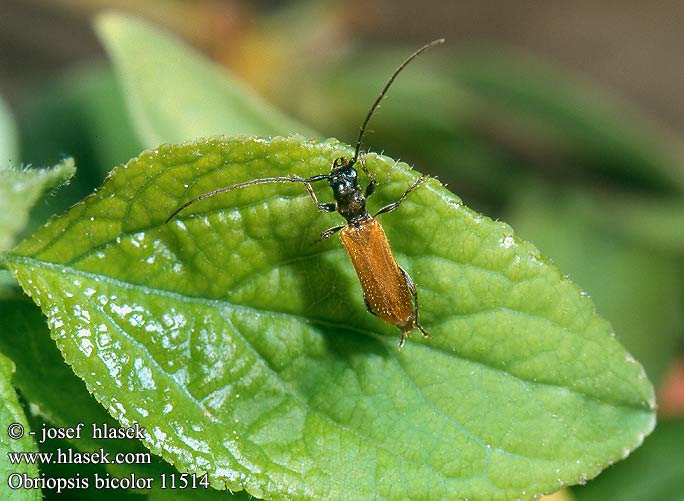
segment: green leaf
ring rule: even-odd
[[[624,221],[618,223],[620,212],[599,211],[609,207],[609,201],[596,204],[590,194],[569,189],[529,187],[518,195],[508,217],[520,234],[536,243],[544,254],[551,257],[558,266],[591,295],[601,312],[611,321],[620,339],[644,365],[650,378],[656,382],[661,381],[681,342],[682,320],[681,257],[657,250],[645,243],[628,238],[623,231]],[[587,211],[587,207],[594,207],[594,212]]]
[[[397,353],[398,331],[365,311],[359,287],[341,245],[333,239],[314,245],[320,231],[341,221],[335,214],[319,214],[301,185],[261,185],[206,200],[188,209],[167,225],[163,221],[180,203],[209,190],[259,176],[327,173],[334,159],[352,150],[335,142],[311,143],[300,139],[216,138],[150,150],[113,172],[101,189],[37,232],[7,257],[12,271],[47,316],[54,337],[65,358],[109,412],[123,424],[140,423],[150,432],[145,443],[184,472],[209,472],[213,485],[271,498],[358,498],[379,496],[394,499],[465,497],[472,499],[524,499],[590,478],[637,447],[654,425],[653,390],[642,369],[613,337],[609,324],[596,315],[592,302],[507,226],[472,212],[434,180],[415,191],[396,212],[382,218],[398,260],[417,282],[422,319],[433,340],[414,337]],[[377,155],[367,155],[367,164],[382,184],[370,202],[372,210],[398,198],[417,176],[405,165]]]
[[[36,448],[32,439],[28,434],[29,429],[26,418],[22,409],[11,381],[14,370],[14,363],[0,352],[0,477],[2,484],[0,491],[4,493],[3,498],[12,501],[37,500],[42,499],[40,489],[10,489],[7,484],[12,476],[12,485],[19,486],[16,476],[26,475],[31,478],[38,478],[38,471],[35,464],[11,464],[9,459],[8,452],[35,452]],[[9,435],[11,428],[16,435],[20,426],[23,430],[23,435],[18,439],[12,439]]]
[[[67,159],[54,167],[47,169],[28,169],[0,166],[0,207],[0,251],[7,250],[13,245],[15,237],[23,230],[28,221],[30,209],[44,194],[67,182],[75,174],[75,168],[73,160]]]
[[[34,418],[33,429],[39,431],[43,424],[58,427],[73,427],[80,423],[86,424],[80,439],[65,441],[48,440],[40,445],[40,451],[56,453],[58,448],[64,450],[68,447],[77,452],[97,452],[102,448],[112,456],[118,452],[131,453],[142,452],[146,450],[137,440],[102,440],[93,438],[89,428],[93,423],[100,426],[104,423],[113,428],[119,426],[87,391],[85,386],[64,361],[59,351],[50,338],[50,333],[39,308],[25,298],[0,300],[0,352],[10,355],[15,362],[16,367],[13,382],[30,404],[39,410],[39,418]],[[83,464],[43,464],[40,472],[51,478],[66,478],[79,476],[90,480],[89,488],[69,491],[70,498],[80,495],[79,499],[90,499],[101,492],[95,488],[93,476],[96,471],[103,478],[107,473],[116,478],[128,477],[132,472],[139,478],[153,478],[153,489],[147,491],[151,498],[170,498],[169,493],[175,491],[161,489],[161,474],[179,479],[180,472],[153,455],[151,464],[105,465],[93,465],[92,470]],[[220,495],[223,499],[230,498],[226,493],[210,489],[199,488],[194,490],[177,490],[179,499],[196,500],[210,499]],[[239,493],[234,498],[243,498]]]
[[[229,500],[244,500],[246,501],[255,499],[243,492],[232,493],[232,495],[227,492],[209,488],[200,487],[196,489],[152,489],[149,493],[148,499],[151,501],[209,501],[218,500],[222,501]],[[176,483],[180,483],[180,474],[176,472]],[[167,479],[170,478],[168,472]]]
[[[310,129],[288,118],[269,105],[228,73],[183,44],[174,37],[139,19],[115,13],[106,13],[97,18],[96,29],[112,60],[124,91],[134,123],[142,142],[150,147],[164,142],[181,142],[191,138],[217,134],[242,134],[281,135],[298,132],[311,137],[316,136]]]
[[[684,501],[684,420],[660,421],[653,434],[642,448],[625,461],[610,468],[595,480],[580,488],[575,489],[573,493],[577,501]]]
[[[0,351],[9,355],[15,361],[16,369],[14,383],[27,401],[39,411],[39,417],[34,419],[34,429],[39,430],[43,425],[59,427],[74,427],[79,423],[85,424],[81,438],[65,441],[47,441],[40,444],[40,451],[57,454],[57,449],[69,447],[78,452],[97,452],[102,448],[112,456],[118,452],[129,453],[145,452],[146,450],[138,440],[110,440],[93,438],[90,426],[106,424],[112,429],[119,426],[87,390],[84,384],[64,361],[59,351],[50,337],[50,332],[39,309],[24,297],[0,301],[0,318],[2,322],[0,332]],[[111,464],[94,466],[93,470],[85,470],[83,464],[42,465],[41,470],[49,477],[75,477],[77,473],[83,478],[90,478],[90,485],[87,490],[69,491],[70,496],[96,494],[93,476],[96,471],[103,478],[108,472],[112,477],[123,478],[133,473],[139,478],[153,478],[153,486],[160,487],[162,472],[168,476],[180,473],[154,455],[150,464],[140,463],[123,465]],[[200,489],[196,497],[191,498],[185,490],[185,499],[203,499],[202,493],[205,489]],[[169,490],[153,489],[148,493],[165,492]]]
[[[119,426],[86,390],[85,386],[66,363],[50,338],[50,332],[44,318],[37,307],[25,298],[8,298],[0,302],[0,317],[2,321],[0,332],[0,350],[12,358],[16,365],[15,384],[29,402],[40,408],[40,415],[59,427],[67,427],[74,426],[80,422],[89,423],[106,423],[111,426]],[[103,444],[90,438],[89,434],[85,434],[74,444],[81,450],[96,450]],[[121,445],[121,441],[111,441],[106,447]]]
[[[16,130],[13,119],[5,102],[0,97],[0,174],[4,173],[4,168],[12,163],[18,161],[17,155]],[[9,242],[13,242],[12,225],[8,225],[6,217],[0,216],[0,251],[5,250],[11,246]],[[2,265],[0,257],[0,295],[5,294],[7,290],[14,282],[6,270],[1,269]],[[4,206],[3,200],[4,198],[3,187],[0,185],[0,209]],[[5,226],[4,232],[2,226]]]

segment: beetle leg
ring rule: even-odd
[[[418,305],[417,291],[414,282],[410,276],[403,268],[399,267],[399,268],[403,275],[406,282],[408,288],[412,296],[414,304],[414,311],[417,317]]]
[[[402,330],[399,345],[396,347],[399,352],[404,345],[406,339],[411,331],[406,331]],[[365,293],[363,293],[363,298],[365,306],[368,312],[376,316],[377,316],[376,312],[372,309],[370,304]],[[400,268],[400,269],[407,278],[409,276]],[[423,332],[422,327],[420,332]]]
[[[381,214],[390,212],[394,210],[407,198],[408,194],[416,188],[426,179],[427,175],[422,175],[406,190],[396,202],[390,204],[385,206],[377,211],[372,217],[375,217]]]
[[[417,320],[415,326],[419,329],[423,336],[424,337],[428,339],[432,339],[432,336],[425,330],[423,326],[418,323],[418,321]]]
[[[366,165],[365,160],[365,153],[360,151],[358,160],[361,166],[363,171],[369,179],[370,181],[366,188],[364,196],[367,198],[372,195],[376,188],[378,184],[374,174],[370,172]]]
[[[340,230],[345,227],[345,225],[342,225],[338,226],[332,227],[322,232],[320,236],[316,242],[319,242],[330,237],[332,235]]]
[[[309,182],[305,182],[304,184],[308,192],[314,203],[314,204],[318,206],[319,204],[317,197],[313,188]]]
[[[334,203],[319,203],[317,197],[313,188],[309,182],[303,182],[308,192],[314,203],[320,211],[327,212],[334,212],[338,209]]]
[[[336,212],[337,208],[335,203],[320,203],[316,205],[318,209],[323,212]]]
[[[423,327],[418,321],[419,307],[417,291],[414,283],[412,279],[408,273],[400,267],[399,268],[403,275],[406,281],[407,286],[413,298],[414,306],[414,315],[415,319],[414,323],[415,327],[419,329],[422,334],[425,338],[431,339],[432,337]],[[402,339],[404,337],[402,334]]]
[[[407,338],[408,334],[404,331],[402,331],[401,334],[401,338],[398,346],[397,347],[397,351],[400,351],[404,345],[405,343],[405,339]]]

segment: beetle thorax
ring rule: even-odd
[[[366,200],[363,192],[358,183],[357,172],[354,168],[352,162],[348,162],[344,159],[338,159],[334,164],[329,179],[329,184],[333,191],[333,195],[335,199],[338,213],[344,217],[350,224],[362,221],[369,217],[366,208]]]

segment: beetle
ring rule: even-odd
[[[335,159],[329,174],[319,174],[306,178],[298,176],[271,177],[254,179],[204,193],[182,204],[167,217],[166,224],[187,207],[197,202],[216,195],[253,185],[284,182],[303,183],[313,202],[320,211],[338,213],[346,220],[346,224],[335,226],[322,232],[318,241],[328,238],[338,232],[360,283],[367,310],[384,321],[399,328],[401,333],[398,351],[404,346],[406,339],[414,329],[418,329],[426,339],[432,337],[419,322],[419,309],[417,292],[413,280],[397,263],[393,255],[387,238],[377,216],[395,210],[406,199],[410,192],[422,184],[426,177],[422,175],[394,202],[381,208],[372,215],[367,211],[366,201],[374,192],[379,183],[366,166],[361,148],[362,140],[368,123],[397,76],[413,59],[430,48],[444,43],[444,39],[437,39],[418,49],[396,68],[369,110],[360,129],[353,156],[349,159],[342,157]],[[328,180],[335,201],[331,203],[320,203],[311,184]],[[357,162],[369,181],[364,191],[358,181]]]

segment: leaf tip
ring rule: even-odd
[[[121,33],[133,24],[145,23],[139,18],[114,9],[107,9],[97,14],[94,18],[93,22],[95,30],[99,37],[105,44],[120,37]]]

